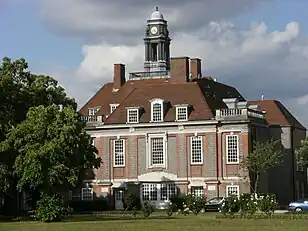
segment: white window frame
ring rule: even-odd
[[[199,197],[204,197],[204,187],[202,186],[193,186],[191,187],[192,191],[191,189],[192,192],[191,192],[194,196]],[[201,192],[201,195],[198,194]]]
[[[203,164],[204,153],[203,142],[203,136],[191,136],[190,139],[190,151],[191,165],[198,165]],[[200,139],[201,143],[201,161],[199,162],[193,162],[193,139]]]
[[[90,116],[94,116],[100,109],[100,107],[95,107],[93,108],[88,108],[88,115]]]
[[[239,185],[227,185],[226,188],[226,197],[232,196],[230,195],[229,194],[229,189],[232,188],[236,188],[237,192],[237,197],[239,197],[240,196]]]
[[[130,108],[128,109],[127,110],[127,123],[139,123],[139,108]],[[136,121],[130,121],[130,112],[137,112],[137,116]]]
[[[155,167],[162,168],[166,168],[167,166],[167,159],[168,161],[167,154],[167,137],[164,133],[164,135],[153,135],[148,137],[148,154],[149,164],[149,168],[157,168]],[[152,164],[152,139],[156,139],[154,138],[161,138],[163,141],[163,164]]]
[[[120,104],[110,104],[110,114],[114,112],[119,105]]]
[[[113,166],[116,167],[125,167],[125,139],[117,139],[113,140]],[[122,142],[123,150],[123,151],[121,155],[123,155],[123,164],[116,164],[116,143],[117,141],[121,141]]]
[[[188,106],[176,106],[176,121],[188,121]],[[179,115],[182,115],[178,112],[181,110],[185,109],[183,110],[185,110],[185,117],[187,118],[183,119],[179,119]]]
[[[93,200],[93,188],[87,187],[85,187],[81,189],[81,199],[83,200],[90,201],[88,200]],[[91,199],[85,199],[84,196],[85,193],[84,192],[85,190],[89,190],[90,188],[91,194]]]
[[[150,101],[151,103],[151,122],[162,122],[164,121],[164,100],[162,99],[154,99]],[[160,104],[161,108],[160,115],[161,113],[161,118],[160,120],[156,120],[154,121],[154,105],[156,104]]]
[[[151,183],[147,182],[149,183],[142,183],[141,187],[140,188],[140,193],[142,202],[143,202],[147,201],[157,202],[166,201],[164,202],[170,201],[170,198],[175,195],[177,195],[177,186],[173,183],[168,182],[164,183]],[[151,192],[151,191],[155,191],[157,192],[153,193],[152,194],[156,194],[156,198],[151,197]],[[148,200],[146,199],[144,199],[148,197]]]
[[[235,134],[229,134],[231,135],[226,135],[226,143],[225,141],[226,147],[226,163],[229,164],[239,164],[239,157],[240,153],[238,152],[240,152],[239,147],[239,135]],[[229,141],[230,136],[231,137],[237,137],[237,161],[230,161],[228,160],[229,158],[228,159],[229,155],[229,149],[228,151],[229,145],[228,146]]]

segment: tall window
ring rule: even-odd
[[[142,187],[142,197],[143,201],[154,201],[158,200],[157,184],[143,184]]]
[[[128,109],[127,112],[127,122],[130,123],[138,123],[139,121],[139,109]]]
[[[151,149],[151,165],[154,166],[156,165],[160,166],[165,164],[165,157],[164,142],[164,138],[162,137],[154,137],[150,139]]]
[[[226,138],[226,145],[227,159],[227,163],[230,164],[238,164],[239,162],[239,140],[238,135],[227,135]]]
[[[202,136],[194,136],[192,137],[191,138],[191,164],[202,164],[203,162],[203,151]]]
[[[239,197],[239,186],[237,185],[228,185],[226,189],[226,193],[228,195],[226,195],[227,197],[231,196],[235,196]]]
[[[176,192],[175,184],[169,183],[165,183],[167,184],[161,184],[160,187],[161,200],[168,200],[177,193]]]
[[[163,112],[162,103],[153,103],[152,106],[152,121],[155,122],[161,122],[163,119]]]
[[[125,166],[125,141],[122,139],[116,139],[118,140],[114,140],[114,167],[121,167]]]
[[[202,190],[204,190],[202,186],[198,186],[200,187],[192,187],[191,190],[193,195],[199,197],[203,197],[204,193],[204,191]]]
[[[179,121],[187,121],[188,117],[188,112],[187,107],[176,107],[176,120]]]
[[[82,200],[93,200],[93,189],[91,188],[82,188],[82,193],[81,191],[82,195]]]

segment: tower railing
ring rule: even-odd
[[[169,76],[169,71],[165,70],[163,71],[155,71],[139,72],[135,72],[129,73],[129,78],[130,80],[137,79],[141,79],[164,78],[168,78]]]

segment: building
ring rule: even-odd
[[[208,198],[251,191],[251,183],[247,178],[248,174],[239,169],[239,158],[246,155],[252,150],[254,141],[267,139],[272,136],[280,138],[282,146],[287,154],[284,164],[261,176],[260,190],[264,192],[273,192],[277,194],[279,201],[283,204],[304,194],[306,179],[305,171],[296,167],[294,149],[305,136],[306,130],[280,102],[271,100],[247,101],[234,87],[223,84],[210,77],[202,77],[201,60],[197,58],[181,57],[170,57],[170,40],[167,23],[160,11],[156,9],[147,22],[145,37],[145,59],[143,72],[130,73],[126,79],[125,64],[114,64],[113,82],[107,83],[80,109],[80,113],[87,122],[87,129],[93,138],[104,164],[98,169],[89,171],[85,177],[84,185],[72,192],[71,197],[76,196],[84,201],[107,196],[118,210],[123,208],[122,198],[124,190],[129,187],[139,194],[142,201],[149,200],[159,208],[165,208],[170,197],[179,191],[185,193],[191,192],[197,195],[204,195]]]

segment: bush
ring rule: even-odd
[[[61,221],[63,217],[69,213],[70,209],[69,208],[64,206],[63,200],[57,195],[50,196],[45,194],[41,194],[41,198],[37,203],[35,214],[36,219],[37,219],[44,222]]]
[[[258,209],[258,201],[255,195],[256,194],[242,194],[240,197],[239,201],[240,205],[240,210],[242,215],[243,215],[247,214],[252,215],[256,213]]]
[[[202,197],[197,197],[191,194],[189,194],[185,196],[184,201],[186,205],[189,209],[192,212],[196,215],[200,213],[200,211],[204,209],[205,207],[206,199]]]
[[[144,217],[148,217],[154,212],[154,208],[152,204],[150,202],[146,201],[147,202],[144,202],[142,210],[144,215]]]
[[[111,207],[108,200],[106,199],[101,199],[99,200],[88,200],[90,201],[84,200],[79,200],[69,201],[68,204],[73,210],[75,212],[81,213],[85,212],[96,211],[105,211],[111,209]]]
[[[181,194],[177,194],[175,195],[171,197],[170,196],[171,207],[173,210],[173,212],[177,211],[181,210],[179,211],[184,211],[185,197],[185,195]]]
[[[277,208],[278,210],[278,203],[275,195],[273,194],[265,194],[267,195],[260,196],[258,202],[258,206],[260,211],[264,212],[269,215],[273,213]]]
[[[125,211],[129,210],[133,210],[140,209],[141,207],[140,198],[136,195],[128,191],[125,191],[124,194],[122,201],[123,202],[123,206]]]
[[[222,205],[220,210],[222,214],[233,214],[239,212],[240,208],[240,204],[239,200],[237,196],[231,196],[226,198]]]

